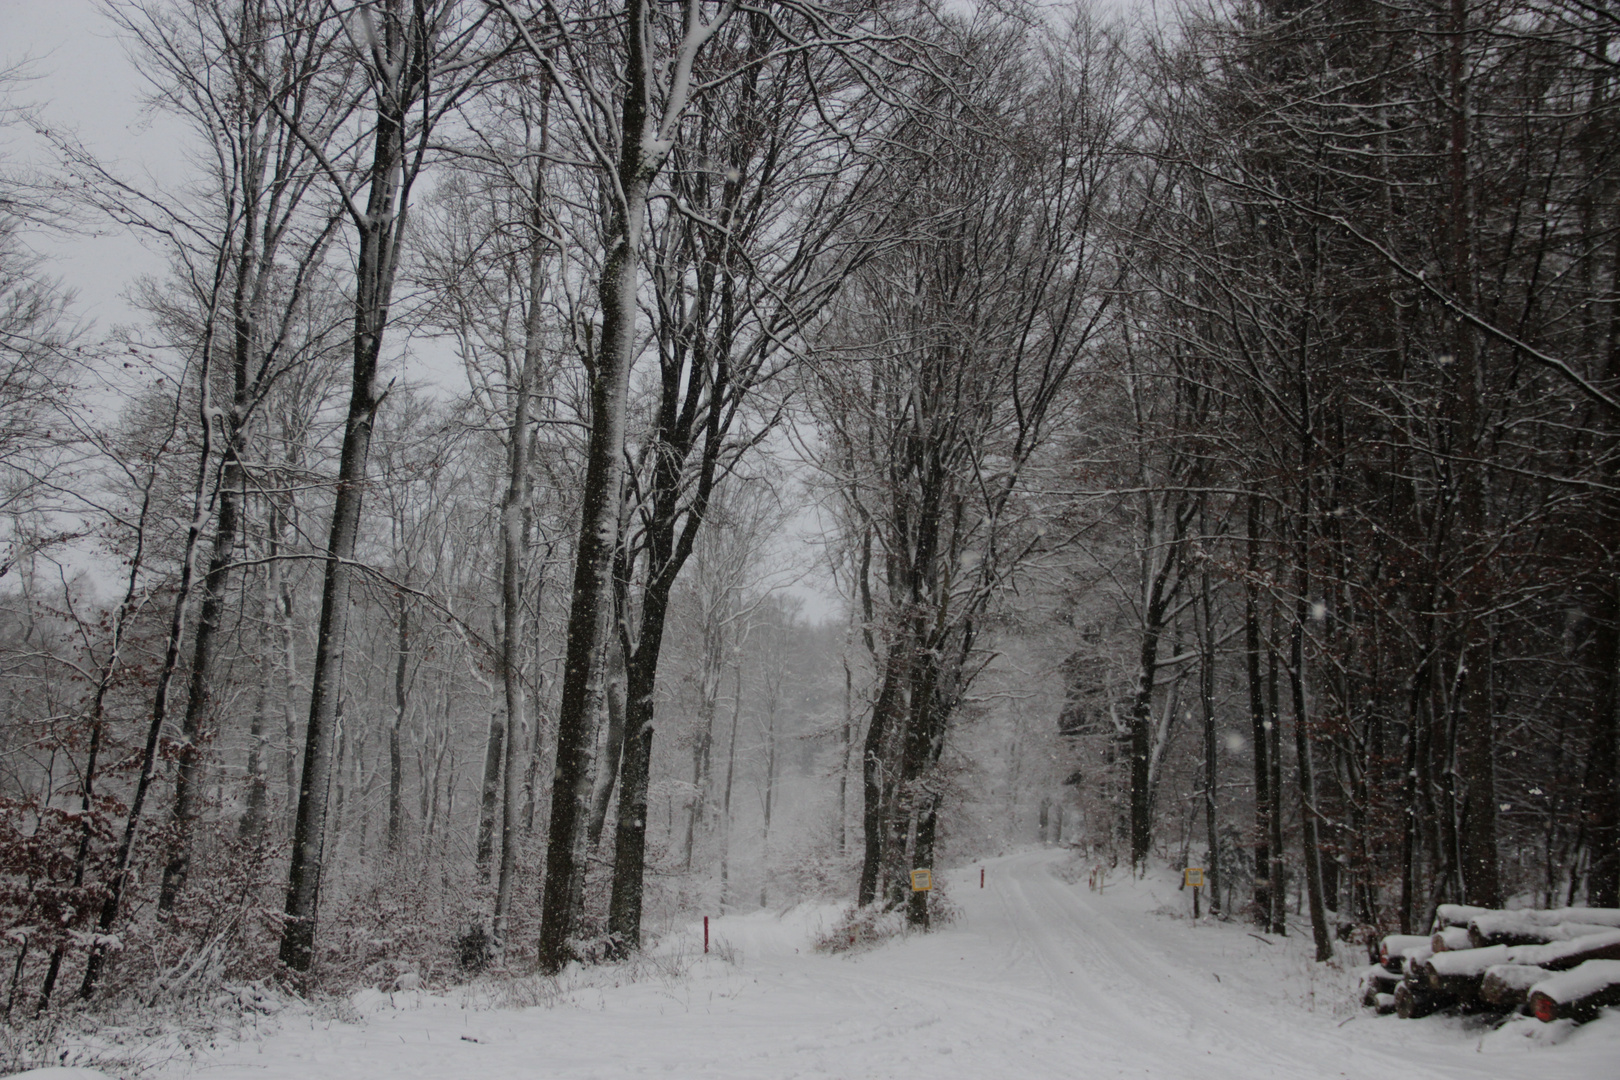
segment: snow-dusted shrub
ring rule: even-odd
[[[107,847],[113,834],[111,807],[105,799],[88,813],[40,805],[37,799],[0,798],[0,937],[7,949],[7,988],[0,1005],[8,1019],[19,1009],[32,1009],[46,965],[58,949],[68,963],[79,957],[92,937],[103,897],[104,858],[94,858],[83,868],[82,883],[75,885],[75,858],[82,839],[88,838],[90,852]]]
[[[827,931],[814,942],[815,951],[834,954],[864,950],[908,933],[908,926],[904,912],[900,910],[885,910],[879,903],[860,907],[850,905]]]
[[[430,985],[442,984],[459,966],[459,932],[479,918],[474,890],[463,890],[448,898],[435,875],[412,873],[406,860],[402,859],[378,866],[367,878],[351,881],[333,904],[323,904],[322,921],[317,938],[319,984],[327,990],[344,994],[363,985],[386,990],[406,971],[417,972]]]
[[[476,921],[456,939],[456,960],[458,969],[465,975],[476,975],[485,970],[492,959],[492,944],[488,931],[482,921]]]

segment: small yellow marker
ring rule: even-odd
[[[1196,922],[1200,917],[1200,890],[1205,884],[1203,868],[1188,867],[1183,870],[1183,888],[1191,887],[1193,891],[1193,918]]]
[[[931,869],[915,869],[910,872],[911,887],[914,892],[923,892],[930,891],[932,887],[931,880]]]

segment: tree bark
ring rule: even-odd
[[[502,710],[492,710],[488,731],[482,777],[479,820],[475,851],[475,866],[480,882],[489,882],[493,852],[495,819],[500,799],[500,780],[504,758],[507,726]]]
[[[1307,545],[1302,538],[1296,540],[1296,596],[1294,625],[1291,630],[1289,674],[1294,710],[1295,742],[1302,816],[1302,849],[1307,896],[1317,962],[1324,962],[1332,958],[1331,934],[1327,925],[1322,890],[1316,799],[1307,713],[1308,709],[1304,668],[1304,631],[1308,610],[1309,573],[1303,561],[1307,556]],[[1305,518],[1302,514],[1299,528],[1303,531]]]
[[[1254,875],[1253,905],[1256,925],[1264,929],[1270,929],[1272,897],[1270,885],[1270,817],[1275,812],[1268,765],[1271,724],[1266,711],[1260,661],[1259,588],[1259,497],[1251,492],[1247,500],[1247,546],[1244,588],[1245,664],[1248,687],[1255,790]]]
[[[1217,819],[1218,757],[1215,705],[1215,637],[1210,575],[1206,564],[1201,574],[1200,677],[1200,695],[1203,718],[1204,780],[1204,804],[1208,854],[1207,875],[1211,914],[1218,915],[1221,910],[1219,891],[1220,875],[1220,844]],[[1207,536],[1203,512],[1200,508],[1201,535]]]
[[[396,81],[378,88],[366,210],[356,221],[359,236],[354,305],[351,387],[324,566],[322,596],[283,923],[278,959],[293,972],[306,973],[313,963],[323,859],[332,750],[349,611],[354,552],[366,481],[366,468],[375,417],[385,395],[378,385],[378,365],[398,261],[410,184],[417,166],[407,160],[405,142],[406,113],[417,94],[427,92],[428,30],[420,14],[405,15],[402,0],[388,0],[381,43],[391,68],[381,74]]]
[[[731,808],[733,785],[735,774],[737,732],[740,721],[740,708],[742,697],[742,666],[739,661],[735,669],[736,683],[728,743],[726,773],[722,792],[720,869],[721,877],[720,906],[723,915],[727,910],[729,901],[729,844],[731,828]]]
[[[1603,584],[1595,646],[1602,668],[1593,713],[1585,783],[1585,811],[1590,852],[1586,878],[1588,903],[1595,907],[1620,907],[1620,581],[1610,574]]]
[[[261,580],[260,617],[261,621],[258,634],[259,680],[249,733],[250,740],[247,768],[248,789],[244,811],[239,827],[239,838],[245,842],[256,845],[262,842],[267,824],[268,798],[268,741],[266,735],[272,684],[276,666],[271,645],[278,605],[271,565],[267,563]]]
[[[629,376],[633,353],[636,306],[636,270],[651,174],[643,167],[639,139],[646,113],[642,93],[634,87],[623,97],[625,144],[618,174],[627,200],[617,213],[599,290],[603,319],[602,344],[590,375],[591,427],[558,722],[558,740],[541,917],[540,970],[554,974],[568,962],[582,897],[596,738],[605,706],[605,676],[602,660],[611,626],[614,553],[619,539],[619,504]],[[639,70],[643,41],[641,0],[631,0],[632,70]],[[628,707],[627,748],[651,737],[637,726],[639,716],[633,683]],[[628,791],[630,778],[627,772],[620,791]],[[640,813],[644,825],[644,791]],[[621,801],[621,829],[625,819]]]
[[[501,855],[492,925],[492,944],[497,951],[504,950],[515,875],[521,792],[519,749],[529,725],[523,667],[523,590],[528,541],[525,525],[531,399],[539,377],[542,349],[541,303],[544,291],[539,220],[544,197],[543,168],[532,191],[535,228],[530,243],[523,359],[516,386],[512,389],[511,423],[508,434],[508,485],[501,506],[502,542],[502,625],[500,666],[507,714],[507,734],[503,769],[505,780],[501,811]]]
[[[408,680],[410,651],[409,608],[406,595],[400,591],[396,601],[397,632],[394,679],[394,711],[388,734],[389,773],[388,818],[386,838],[386,850],[393,855],[399,854],[403,837],[403,789],[404,783],[402,753],[403,730],[408,707]]]
[[[1478,568],[1468,568],[1460,585],[1462,666],[1457,737],[1457,767],[1463,787],[1459,847],[1463,893],[1467,903],[1496,908],[1502,901],[1497,843],[1497,805],[1494,766],[1494,709],[1490,686],[1490,644],[1480,620],[1491,591]],[[1455,539],[1467,553],[1487,543],[1483,468],[1484,370],[1474,329],[1461,319],[1455,321],[1455,449],[1458,472],[1458,535]],[[1451,0],[1448,53],[1450,132],[1449,140],[1451,273],[1453,293],[1464,308],[1473,307],[1472,203],[1468,161],[1470,113],[1465,65],[1468,30],[1468,0]]]
[[[593,786],[588,833],[588,847],[593,852],[599,848],[620,771],[626,725],[626,674],[622,647],[617,641],[609,644],[606,693],[607,729],[600,743],[602,758]]]

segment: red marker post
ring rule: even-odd
[[[984,888],[985,880],[985,869],[981,866],[981,874],[980,885],[981,889]]]
[[[706,955],[709,951],[709,917],[705,915],[703,919],[704,935],[704,952]]]

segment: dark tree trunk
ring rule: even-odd
[[[721,874],[720,906],[722,914],[726,912],[729,900],[729,846],[731,823],[731,806],[735,771],[737,735],[740,719],[740,708],[742,696],[742,667],[739,662],[735,670],[736,681],[728,745],[726,770],[722,793],[720,870]]]
[[[1459,858],[1464,902],[1494,908],[1501,904],[1494,763],[1494,708],[1490,686],[1491,649],[1480,610],[1490,598],[1490,585],[1481,580],[1482,568],[1466,569],[1460,587],[1462,605],[1460,696],[1456,746],[1458,779],[1462,783]],[[1449,142],[1451,285],[1460,305],[1474,307],[1473,207],[1469,171],[1470,104],[1467,87],[1468,0],[1451,0],[1448,55],[1450,133]],[[1458,528],[1455,540],[1468,553],[1488,543],[1482,453],[1484,446],[1484,363],[1474,329],[1460,318],[1454,322],[1456,387],[1453,403],[1458,476]]]
[[[503,712],[497,709],[492,711],[488,730],[480,795],[480,811],[475,849],[475,865],[480,882],[489,882],[493,851],[495,818],[499,806],[500,782],[507,726]]]
[[[259,683],[251,719],[249,751],[247,765],[248,788],[245,808],[239,827],[239,837],[244,843],[256,845],[262,842],[266,830],[268,813],[268,741],[266,735],[273,679],[276,666],[271,645],[273,628],[276,624],[278,601],[270,565],[266,565],[261,582],[262,592],[259,605],[261,622],[258,633]]]
[[[417,93],[427,92],[428,29],[397,0],[391,0],[383,19],[386,25],[380,45],[395,70],[387,74],[395,84],[378,87],[366,210],[356,221],[358,236],[350,401],[346,418],[325,559],[321,605],[279,956],[292,972],[307,973],[312,965],[322,872],[332,749],[346,640],[353,558],[366,482],[366,468],[375,417],[384,395],[378,383],[378,366],[404,226],[405,211],[416,164],[407,160],[405,137],[406,114]]]
[[[1258,926],[1268,930],[1271,924],[1270,851],[1270,819],[1274,812],[1268,762],[1271,725],[1266,711],[1260,661],[1259,588],[1259,496],[1250,494],[1247,508],[1247,553],[1244,595],[1245,661],[1248,687],[1255,788],[1254,863],[1254,918]]]
[[[1284,936],[1287,931],[1287,909],[1285,883],[1285,853],[1283,844],[1281,722],[1279,698],[1279,659],[1275,644],[1278,633],[1277,607],[1273,605],[1270,641],[1268,645],[1267,706],[1269,745],[1268,755],[1270,770],[1270,844],[1271,854],[1269,891],[1271,899],[1270,930]]]
[[[554,973],[570,960],[569,940],[575,933],[583,890],[588,822],[595,771],[595,744],[605,708],[606,681],[603,660],[612,621],[613,560],[619,539],[619,506],[628,386],[636,313],[636,269],[649,177],[642,168],[633,133],[642,131],[643,106],[637,94],[629,91],[624,98],[626,146],[620,173],[630,205],[620,209],[599,290],[603,313],[602,342],[590,380],[591,430],[558,720],[558,737],[541,916],[540,965],[543,972]],[[633,675],[628,708],[627,739],[638,744],[642,739]],[[628,788],[632,753],[626,752],[620,795]],[[621,802],[620,829],[627,824]],[[639,52],[640,34],[630,34]],[[650,749],[650,728],[644,735]]]
[[[242,390],[233,406],[231,429],[227,434],[226,463],[219,493],[219,510],[210,562],[202,583],[203,597],[195,630],[186,709],[183,713],[175,780],[175,798],[171,818],[172,841],[159,892],[158,910],[164,914],[172,910],[190,872],[195,825],[199,814],[203,783],[203,746],[212,738],[211,693],[215,647],[229,586],[238,526],[240,490],[244,477],[237,460],[243,435],[238,426],[245,404]]]
[[[626,674],[621,644],[614,642],[609,645],[606,697],[607,729],[601,743],[604,758],[598,769],[593,788],[591,809],[588,828],[588,846],[593,853],[600,845],[621,765],[626,719]]]
[[[389,774],[389,792],[386,849],[392,855],[400,851],[403,834],[403,774],[402,745],[403,731],[408,705],[408,679],[410,648],[409,625],[409,610],[406,596],[402,592],[398,595],[396,608],[397,630],[394,681],[394,711],[388,734]]]
[[[1301,561],[1296,570],[1297,599],[1291,637],[1289,673],[1294,710],[1295,742],[1301,801],[1302,848],[1306,890],[1317,961],[1324,962],[1332,958],[1332,944],[1323,901],[1317,812],[1304,673],[1304,627],[1308,612],[1309,575],[1304,566],[1307,545],[1301,540],[1296,543],[1296,557]]]
[[[1603,584],[1594,646],[1601,668],[1593,712],[1585,784],[1585,819],[1590,853],[1586,878],[1588,904],[1595,907],[1620,907],[1620,582],[1611,576]]]
[[[1140,870],[1151,850],[1153,805],[1152,771],[1154,727],[1153,702],[1160,639],[1172,592],[1167,586],[1179,553],[1169,550],[1148,584],[1138,661],[1138,681],[1131,714],[1129,733],[1130,765],[1130,828],[1132,865]],[[1180,528],[1176,536],[1179,548]]]
[[[887,788],[885,777],[893,771],[894,762],[887,761],[889,733],[903,676],[905,646],[899,641],[893,641],[884,664],[884,679],[874,706],[863,749],[863,855],[857,897],[858,905],[863,907],[876,902],[880,887],[880,875],[887,851],[885,812]]]
[[[1204,780],[1204,806],[1208,854],[1207,875],[1211,914],[1220,914],[1220,851],[1217,796],[1218,784],[1218,757],[1215,703],[1215,637],[1210,576],[1206,566],[1201,575],[1200,680],[1200,695],[1203,718]],[[1201,535],[1206,535],[1206,529],[1200,528]]]

